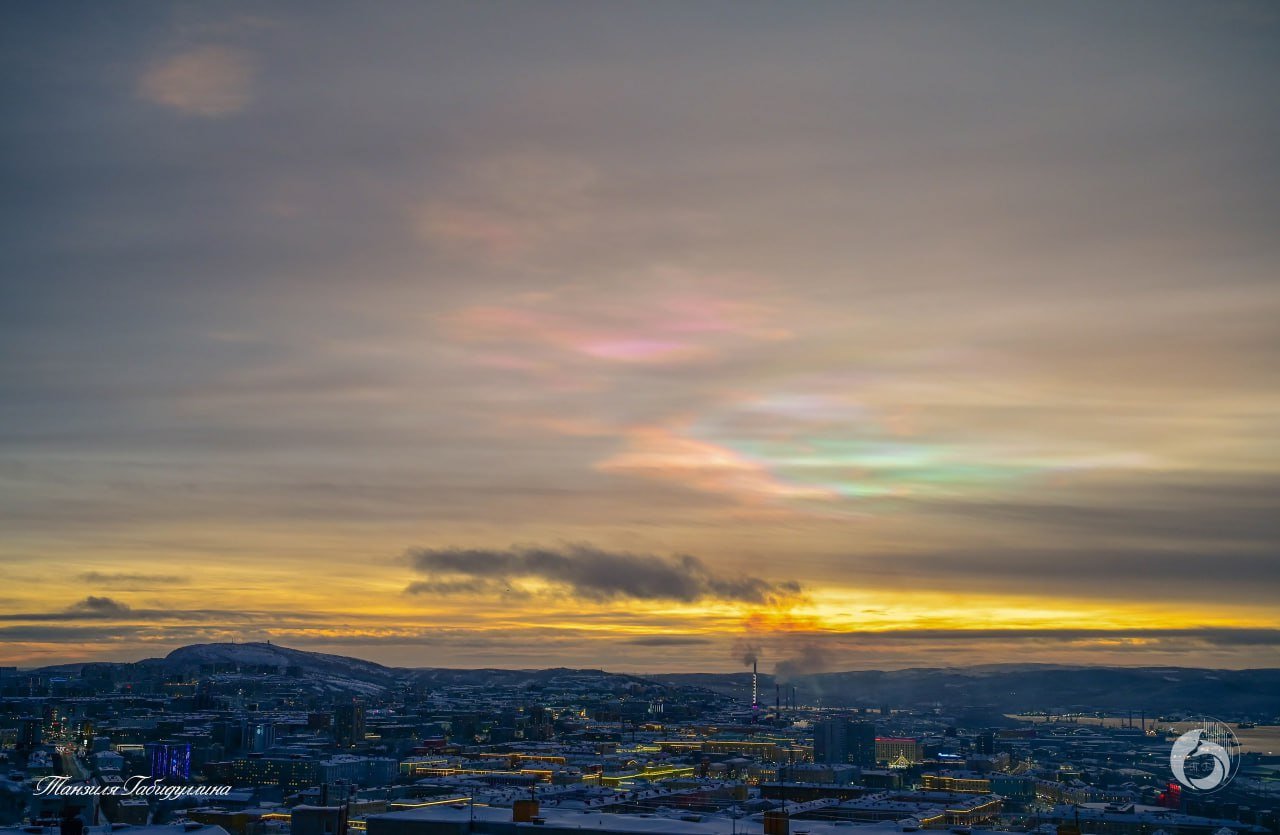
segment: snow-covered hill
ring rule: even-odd
[[[216,672],[226,674],[242,673],[291,675],[328,690],[343,690],[368,693],[395,685],[406,677],[408,671],[389,667],[356,658],[298,650],[269,643],[199,643],[177,649],[157,663],[174,670],[196,674]]]
[[[298,650],[269,643],[248,642],[244,643],[213,643],[189,645],[173,651],[162,660],[167,666],[202,665],[214,664],[281,668],[298,667],[306,671],[323,671],[358,676],[397,678],[403,671],[357,658]]]

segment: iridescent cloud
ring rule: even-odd
[[[668,426],[641,426],[624,431],[626,449],[599,462],[600,470],[659,479],[745,501],[767,497],[804,502],[821,498],[822,504],[807,506],[811,512],[828,513],[841,510],[833,500],[884,497],[916,497],[998,492],[1025,488],[1030,478],[1064,472],[1114,469],[1128,471],[1151,464],[1150,456],[1136,452],[1013,445],[993,439],[924,437],[899,429],[874,405],[850,397],[782,390],[776,393],[717,403],[696,417]],[[855,503],[849,509],[866,511]]]
[[[475,356],[480,363],[495,363],[494,357],[512,356],[510,352],[494,353],[493,348],[544,351],[533,358],[526,357],[509,365],[515,371],[521,363],[562,362],[585,359],[644,365],[679,365],[714,361],[728,355],[736,344],[785,340],[792,336],[786,329],[770,323],[771,311],[765,305],[692,294],[666,295],[633,291],[623,298],[609,298],[584,287],[573,287],[512,302],[471,306],[440,317],[448,335],[460,344],[484,346]],[[684,277],[668,277],[679,283]]]
[[[829,499],[837,495],[828,488],[788,483],[771,472],[766,465],[750,459],[726,447],[690,438],[671,428],[655,426],[634,428],[626,433],[627,449],[596,464],[600,471],[640,476],[718,494],[748,504],[781,499]]]

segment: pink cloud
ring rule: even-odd
[[[171,108],[185,114],[206,117],[226,116],[242,110],[248,103],[252,95],[253,67],[248,55],[241,50],[215,45],[207,45],[176,54],[149,67],[139,80],[138,91],[142,97],[154,103]]]
[[[710,352],[706,347],[687,341],[651,337],[633,324],[618,322],[616,331],[599,324],[585,324],[586,316],[572,317],[523,307],[507,306],[477,306],[465,309],[445,320],[455,338],[467,342],[482,342],[550,348],[559,353],[609,362],[640,364],[677,364],[707,357]],[[533,360],[525,356],[523,364],[529,365]]]
[[[766,467],[722,446],[688,437],[661,425],[632,428],[627,433],[627,450],[596,464],[598,470],[672,482],[706,492],[722,494],[746,505],[783,499],[836,499],[835,493],[823,488],[790,484],[774,476]]]
[[[521,298],[503,303],[474,305],[442,317],[447,331],[458,342],[501,346],[500,355],[523,357],[526,364],[536,358],[528,356],[530,349],[548,349],[536,359],[560,363],[586,359],[612,364],[675,365],[712,361],[742,342],[789,339],[789,332],[770,323],[773,308],[754,302],[686,292],[667,295],[659,288],[637,298],[600,297],[588,288],[574,287],[531,298]]]
[[[577,350],[594,357],[625,362],[656,363],[694,358],[704,352],[699,347],[688,343],[675,341],[639,338],[623,338],[591,341],[575,346]]]

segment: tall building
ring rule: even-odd
[[[850,722],[847,735],[848,761],[861,767],[873,769],[877,762],[876,751],[876,730],[873,724],[865,722]]]
[[[191,761],[191,745],[186,743],[154,743],[146,745],[150,766],[150,776],[156,779],[186,781],[190,779]]]
[[[814,761],[820,763],[842,763],[847,761],[847,751],[845,739],[845,726],[848,720],[838,719],[829,719],[815,724],[814,729]]]
[[[42,717],[23,717],[20,721],[19,733],[17,743],[18,749],[29,752],[39,747],[42,741],[44,724]]]
[[[61,727],[58,706],[50,702],[45,702],[42,707],[42,715],[45,732],[48,737],[55,737],[61,732]]]
[[[527,713],[527,721],[525,731],[525,740],[536,741],[546,741],[551,739],[553,735],[552,711],[542,706],[532,706]]]
[[[267,721],[256,721],[245,724],[245,738],[244,749],[253,753],[265,753],[275,745],[275,726],[273,722]]]
[[[358,702],[340,705],[334,710],[333,731],[335,742],[342,747],[351,747],[364,740],[365,734],[365,710],[364,705]]]
[[[869,723],[851,721],[847,719],[839,718],[826,720],[815,725],[814,744],[814,762],[831,764],[840,763],[851,763],[864,767],[874,767],[876,760],[876,738],[874,726]]]

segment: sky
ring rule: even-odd
[[[593,667],[632,672],[761,670],[782,673],[1019,662],[1226,667],[1280,666],[1280,7],[1272,3],[553,2],[547,3],[61,3],[7,7],[0,47],[0,664],[148,658],[192,642],[264,640],[406,666]]]

